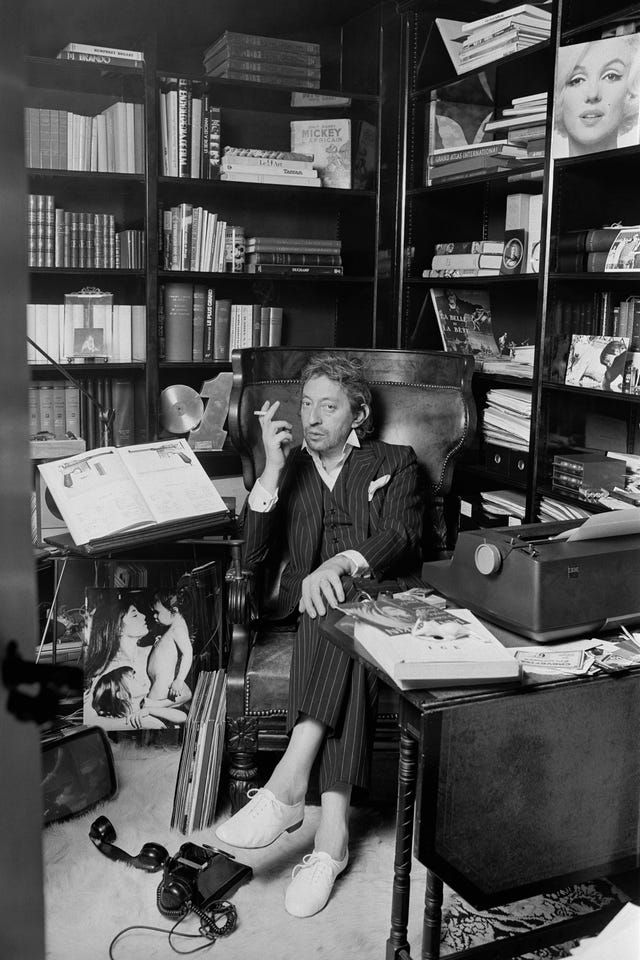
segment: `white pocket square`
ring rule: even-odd
[[[384,486],[388,483],[390,479],[390,475],[384,475],[370,482],[368,489],[368,501],[371,502],[376,491]]]

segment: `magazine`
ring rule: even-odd
[[[427,599],[414,598],[402,600],[379,599],[344,605],[339,609],[356,620],[354,631],[356,650],[380,667],[400,689],[409,689],[516,681],[520,678],[520,667],[514,656],[468,609],[439,609],[429,604]]]
[[[445,351],[472,354],[480,367],[484,357],[496,357],[501,354],[493,332],[489,291],[480,289],[431,288],[430,293]]]
[[[205,520],[228,516],[227,508],[195,454],[183,438],[166,441],[121,447],[102,447],[70,457],[38,464],[38,468],[68,528],[76,546],[104,540],[119,534],[150,528],[154,530],[195,518]]]

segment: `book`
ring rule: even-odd
[[[210,56],[217,50],[229,44],[241,44],[252,47],[285,51],[297,51],[305,54],[320,55],[320,47],[319,43],[256,35],[226,30],[204,51],[205,58]]]
[[[272,347],[281,345],[283,321],[283,307],[261,307],[261,325],[260,346],[268,346]]]
[[[165,284],[164,293],[165,354],[165,360],[172,362],[190,362],[193,358],[192,332],[193,326],[193,284],[169,282]]]
[[[319,68],[321,64],[321,58],[319,54],[314,54],[292,49],[277,48],[264,44],[260,46],[256,46],[237,41],[228,41],[223,45],[217,48],[203,58],[203,67],[213,66],[222,60],[274,62],[302,67],[310,67]]]
[[[213,360],[228,360],[230,354],[229,350],[230,338],[231,309],[232,303],[230,299],[225,298],[215,299],[214,314],[213,353]]]
[[[503,250],[504,244],[503,240],[498,241],[490,240],[476,240],[472,241],[463,241],[441,242],[436,243],[434,249],[434,253],[438,255],[449,254],[449,255],[468,254],[501,254]]]
[[[431,288],[430,294],[445,351],[472,354],[478,363],[486,356],[498,356],[500,352],[493,332],[489,291],[478,289]]]
[[[320,79],[297,76],[284,75],[276,73],[261,73],[251,70],[247,70],[230,66],[226,66],[214,70],[206,75],[219,79],[225,79],[241,81],[250,83],[271,84],[290,88],[320,89]]]
[[[556,105],[551,142],[551,154],[553,158],[577,156],[640,144],[639,112],[635,98],[635,75],[640,65],[640,49],[637,45],[637,37],[632,35],[600,39],[558,47],[554,101]],[[584,97],[585,89],[599,78],[610,63],[617,64],[616,92],[607,103],[607,109],[594,108]]]
[[[314,176],[307,176],[299,175],[297,171],[279,174],[275,173],[254,172],[250,170],[234,172],[229,171],[223,164],[221,167],[220,180],[230,182],[248,182],[262,184],[298,186],[309,187],[319,187],[323,185],[320,179],[314,171]]]
[[[433,167],[428,167],[427,174],[427,185],[432,185],[448,179],[452,179],[461,175],[473,176],[483,173],[499,172],[511,169],[515,166],[520,166],[522,161],[518,158],[498,155],[483,155],[465,158],[448,163]]]
[[[229,146],[225,146],[223,150],[223,157],[228,160],[230,157],[241,158],[273,159],[276,160],[299,161],[313,165],[314,158],[312,153],[305,153],[294,151],[289,151],[271,150],[256,148],[248,148]]]
[[[333,266],[341,266],[341,255],[332,253],[324,253],[304,252],[299,251],[277,252],[251,252],[246,255],[246,264],[259,264],[307,265],[316,266],[324,265]]]
[[[319,65],[304,65],[287,62],[275,55],[271,58],[242,58],[232,54],[223,53],[221,56],[204,60],[205,71],[208,76],[217,76],[223,74],[227,69],[238,70],[248,74],[256,74],[275,75],[295,84],[300,77],[315,80],[319,83],[321,72]]]
[[[502,264],[502,252],[492,253],[479,253],[465,253],[435,254],[432,260],[432,269],[454,269],[495,268],[496,273]]]
[[[144,53],[141,51],[97,45],[71,42],[61,49],[58,58],[62,53],[73,52],[98,55],[121,58],[129,60],[144,60]]]
[[[489,155],[494,155],[516,157],[526,157],[526,148],[512,143],[506,139],[462,145],[456,148],[439,148],[428,154],[427,161],[430,165],[438,165],[468,158]]]
[[[484,128],[488,131],[507,129],[512,129],[517,132],[518,128],[535,127],[541,126],[546,120],[546,112],[541,112],[533,114],[509,116],[489,121]]]
[[[523,3],[512,8],[494,13],[464,24],[464,29],[466,33],[483,28],[488,25],[523,14],[530,16],[545,22],[550,22],[552,14],[549,8],[545,9],[548,5],[540,5],[529,3]]]
[[[258,252],[286,252],[298,250],[317,253],[341,253],[341,241],[322,238],[280,237],[247,237],[245,249],[247,253]]]
[[[346,615],[355,619],[354,630],[355,645],[359,653],[380,667],[400,689],[420,689],[489,683],[518,682],[521,675],[521,668],[515,657],[470,610],[462,609],[438,609],[418,599],[412,601],[393,599],[341,605]]]
[[[347,118],[328,119],[321,120],[311,119],[290,121],[291,139],[291,151],[296,152],[313,154],[314,166],[318,171],[323,187],[350,189],[352,185],[351,150],[351,120]]]
[[[132,59],[124,57],[102,54],[66,51],[61,51],[57,56],[58,59],[70,61],[90,63],[95,63],[101,66],[136,68],[144,68],[144,59]]]
[[[247,273],[282,275],[333,276],[342,276],[344,271],[343,266],[317,265],[279,264],[248,263],[245,268]]]
[[[291,160],[230,154],[224,153],[221,163],[221,170],[232,172],[246,171],[255,173],[280,174],[284,173],[311,176],[318,176],[313,167],[313,163],[311,159],[303,161],[299,160]]]
[[[193,452],[183,438],[123,447],[104,447],[63,459],[39,464],[38,468],[64,520],[76,546],[103,546],[116,536],[130,535],[134,538],[137,531],[180,526],[181,521],[200,519],[204,522],[228,516],[225,504]]]

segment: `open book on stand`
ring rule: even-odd
[[[228,518],[228,509],[192,450],[183,438],[164,441],[121,447],[104,447],[59,460],[39,464],[38,468],[68,528],[70,537],[50,537],[47,542],[83,553],[96,553],[117,547],[134,546],[171,536],[179,536],[197,529],[219,524]]]
[[[519,681],[522,670],[514,655],[467,609],[437,609],[419,598],[393,599],[379,599],[341,605],[340,610],[355,620],[354,635],[356,648],[361,655],[378,665],[400,689],[415,689]]]

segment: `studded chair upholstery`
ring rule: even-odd
[[[426,480],[424,559],[445,557],[448,538],[442,500],[450,489],[454,465],[473,437],[477,418],[471,388],[474,358],[459,354],[438,352],[367,349],[357,351],[372,389],[374,436],[387,442],[413,446]],[[233,630],[228,668],[226,746],[233,808],[242,805],[247,789],[256,782],[258,750],[284,750],[287,742],[285,728],[289,671],[295,627],[269,620],[270,598],[265,590],[260,596],[250,575],[242,570],[239,546],[227,577],[227,607]],[[278,415],[294,424],[294,444],[301,442],[299,411],[299,375],[308,358],[319,350],[296,348],[251,348],[233,353],[233,381],[228,422],[230,439],[241,456],[244,485],[249,491],[265,466],[259,421],[254,412],[267,400],[280,400]],[[391,743],[397,736],[397,701],[392,692],[381,685],[375,743]],[[333,350],[329,352],[353,355],[355,350]]]

